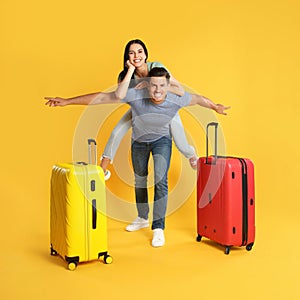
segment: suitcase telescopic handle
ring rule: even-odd
[[[209,127],[215,127],[214,135],[215,139],[214,144],[214,159],[212,163],[210,164],[216,164],[217,156],[217,140],[218,142],[217,135],[218,123],[214,122],[212,122],[208,124],[206,128],[206,164],[209,164],[208,159],[208,133]]]
[[[94,164],[97,165],[97,144],[95,139],[89,138],[88,141],[88,163],[91,164],[93,163],[92,160],[92,147],[94,146]]]

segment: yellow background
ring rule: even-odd
[[[0,249],[1,299],[141,299],[187,298],[260,299],[299,299],[299,245],[299,133],[296,119],[299,113],[299,12],[300,6],[297,0],[209,1],[186,0],[182,2],[153,0],[148,2],[104,1],[74,1],[1,0],[0,7],[1,145],[1,166],[0,171],[1,193],[1,245]],[[236,249],[227,256],[223,254],[223,249],[207,241],[196,243],[196,215],[195,192],[184,205],[167,219],[166,244],[161,250],[150,247],[151,230],[128,234],[124,230],[125,223],[108,219],[109,251],[114,258],[113,264],[105,265],[97,262],[82,265],[74,272],[67,272],[63,260],[49,255],[49,184],[51,168],[55,162],[71,161],[74,131],[84,108],[79,106],[53,109],[44,106],[43,96],[70,96],[107,89],[115,85],[117,74],[121,69],[124,46],[132,38],[141,38],[149,48],[149,60],[163,62],[179,81],[211,99],[231,106],[228,117],[218,116],[225,136],[228,154],[250,157],[255,162],[257,239],[252,252]],[[204,155],[204,142],[197,149],[199,155]]]

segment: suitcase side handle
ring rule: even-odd
[[[92,148],[94,148],[94,160],[94,164],[97,165],[97,144],[95,139],[89,138],[88,141],[88,163],[91,164],[93,163],[92,160]]]
[[[216,164],[217,156],[217,140],[218,142],[217,135],[218,123],[214,122],[212,122],[208,124],[206,128],[206,164],[212,164]],[[208,133],[209,127],[215,127],[214,135],[215,139],[214,144],[214,160],[210,163],[208,161]]]
[[[95,199],[93,199],[92,202],[92,228],[95,229],[97,228],[97,204]]]

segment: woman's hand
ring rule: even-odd
[[[131,64],[129,60],[127,60],[126,65],[128,69],[133,69],[131,70],[135,71],[135,66],[132,64]]]
[[[149,86],[149,85],[148,81],[144,80],[140,82],[133,88],[138,89],[142,89],[150,87]]]

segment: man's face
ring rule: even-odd
[[[167,81],[166,77],[152,77],[150,78],[149,87],[149,94],[151,99],[153,103],[158,104],[162,103],[165,100],[169,85]]]

